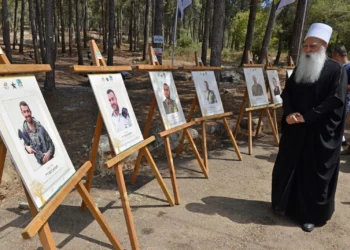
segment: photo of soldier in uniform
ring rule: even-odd
[[[35,157],[37,162],[41,165],[43,165],[53,158],[55,151],[55,147],[50,136],[40,122],[33,117],[29,106],[26,102],[22,101],[19,104],[20,109],[22,114],[25,119],[23,122],[23,126],[22,130],[18,129],[18,133],[19,139],[23,140],[25,149],[28,154],[33,154]]]
[[[117,98],[113,90],[108,88],[107,93],[108,100],[112,109],[113,110],[111,115],[115,131],[118,132],[123,130],[132,126],[132,123],[127,108],[119,106]]]
[[[274,95],[280,95],[281,93],[280,87],[277,85],[277,81],[276,78],[273,78],[273,87],[274,85],[273,91]]]
[[[252,107],[255,106],[265,105],[269,104],[269,102],[266,89],[265,81],[263,72],[263,68],[259,67],[255,67],[257,68],[244,68],[244,72],[247,88],[250,104]]]
[[[269,86],[271,94],[272,99],[274,104],[280,104],[282,103],[282,99],[280,96],[282,92],[277,70],[266,70],[266,73],[268,78]]]
[[[205,86],[206,88],[205,93],[206,91],[206,101],[210,104],[212,104],[217,103],[217,99],[215,94],[214,91],[209,88],[209,85],[207,81],[204,81]]]
[[[163,88],[165,99],[163,102],[163,104],[166,114],[169,114],[178,112],[178,108],[176,103],[175,100],[171,99],[171,92],[169,88],[168,84],[164,83],[163,86]]]

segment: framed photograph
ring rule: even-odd
[[[250,103],[250,107],[265,105],[269,104],[269,101],[267,95],[264,77],[262,68],[244,68],[244,72]]]
[[[112,142],[115,153],[118,154],[122,152],[143,140],[143,136],[140,129],[135,115],[123,81],[121,74],[95,74],[88,76],[101,113],[110,138]]]
[[[180,101],[178,95],[174,80],[171,72],[149,72],[152,84],[158,105],[164,125],[166,130],[179,126],[186,123],[186,121]]]
[[[45,102],[35,77],[33,76],[24,76],[22,77],[6,77],[0,78],[0,133],[11,155],[13,161],[22,179],[25,186],[37,209],[41,208],[60,188],[75,172],[74,167],[62,142]]]
[[[224,113],[224,111],[220,95],[215,76],[213,71],[203,71],[199,72],[195,71],[197,72],[192,72],[193,79],[195,84],[196,92],[198,97],[201,110],[202,116],[207,116]]]
[[[269,85],[270,90],[274,105],[275,104],[280,104],[282,103],[282,99],[281,96],[282,90],[279,79],[277,70],[266,70],[267,75],[268,79]]]

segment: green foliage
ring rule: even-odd
[[[178,46],[183,47],[183,48],[190,47],[192,45],[193,41],[192,39],[189,31],[185,29],[181,28],[179,31],[179,35],[180,37],[177,41]]]

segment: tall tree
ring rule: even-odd
[[[21,9],[21,17],[20,34],[20,40],[19,53],[23,53],[24,34],[24,25],[25,11],[24,13],[25,7],[25,0],[22,0]]]
[[[33,0],[28,0],[28,8],[29,16],[31,27],[32,40],[33,44],[34,54],[36,64],[39,64],[40,62],[38,50],[37,37],[37,32],[35,19],[34,17],[35,15],[33,3]]]
[[[103,32],[103,53],[106,53],[107,51],[108,32],[107,23],[108,25],[108,10],[107,12],[108,4],[108,0],[105,0],[103,6],[104,7],[103,12],[104,12],[103,19],[103,23],[104,27]]]
[[[154,32],[153,30],[153,35],[158,35],[162,36],[163,34],[163,28],[162,30],[163,23],[162,19],[163,13],[163,0],[155,0],[155,9],[153,26]],[[156,48],[161,48],[161,44],[159,43],[153,43],[153,47]],[[159,64],[163,65],[162,64],[162,56],[160,55],[157,56]]]
[[[247,56],[247,52],[251,50],[253,42],[254,27],[255,23],[258,0],[251,0],[250,5],[250,10],[248,23],[247,27],[247,31],[244,49],[241,62],[241,65],[245,63],[247,59],[246,56]]]
[[[69,23],[69,55],[72,56],[73,50],[73,5],[72,1],[75,1],[73,0],[68,0],[68,7]]]
[[[55,87],[55,73],[54,50],[53,29],[53,18],[55,14],[55,11],[54,0],[45,0],[44,7],[46,15],[45,22],[45,27],[46,57],[46,63],[50,65],[52,70],[51,71],[46,73],[46,77],[44,85],[45,90],[47,90],[52,91]]]
[[[84,0],[84,13],[83,28],[84,45],[84,49],[85,48],[89,47],[87,45],[88,38],[87,33],[87,0]]]
[[[15,4],[14,17],[14,22],[13,37],[13,50],[15,50],[15,48],[17,41],[17,16],[18,4],[18,0],[15,0]]]
[[[83,65],[83,61],[82,48],[81,44],[80,27],[80,15],[79,6],[80,2],[79,0],[75,0],[76,19],[76,40],[78,55],[78,63],[79,65]]]
[[[147,60],[146,59],[148,55],[149,39],[149,35],[150,11],[151,0],[146,0],[145,7],[145,17],[144,34],[144,39],[143,56],[143,60]]]
[[[45,49],[44,42],[43,22],[42,21],[41,14],[42,8],[41,4],[41,0],[36,0],[36,18],[37,16],[36,22],[38,26],[39,34],[40,52],[40,53],[42,60],[43,63],[46,63]]]
[[[129,51],[132,51],[133,49],[133,24],[134,18],[135,0],[131,0],[130,12],[129,27]]]
[[[276,17],[276,7],[274,3],[274,1],[271,7],[269,19],[265,32],[264,38],[263,40],[261,49],[259,55],[258,63],[261,64],[262,64],[265,58],[266,53],[268,52],[268,48],[272,35],[274,25]]]
[[[3,38],[5,46],[5,53],[11,63],[12,61],[12,56],[10,38],[10,28],[8,12],[8,1],[6,0],[2,0],[2,12],[3,30]]]
[[[297,57],[300,49],[300,45],[301,39],[303,35],[304,25],[303,26],[304,22],[307,12],[307,4],[308,0],[299,0],[297,6],[294,22],[293,27],[292,35],[292,39],[290,45],[289,55],[292,56],[293,61],[296,63],[297,61]]]
[[[213,7],[213,0],[207,0],[206,2],[205,19],[204,17],[205,22],[204,27],[204,33],[202,43],[202,53],[201,58],[204,65],[207,65],[207,51],[209,44],[209,37],[210,31],[209,33],[210,25],[210,20],[211,14]]]
[[[114,43],[114,34],[115,26],[114,28],[115,20],[115,0],[109,0],[109,27],[108,46],[108,53],[107,64],[109,65],[113,65],[113,61],[114,51],[113,47]]]
[[[213,10],[215,14],[213,18],[213,29],[212,27],[213,38],[211,50],[210,63],[211,66],[221,66],[221,54],[223,47],[224,28],[225,12],[225,0],[214,0],[214,10]],[[217,72],[216,75],[217,80],[219,80],[219,72]]]
[[[59,5],[61,21],[61,41],[62,53],[66,53],[65,36],[65,24],[63,10],[63,5],[62,1],[64,0],[57,0],[59,1]]]

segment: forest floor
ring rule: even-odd
[[[349,235],[350,223],[344,223],[350,219],[350,200],[347,191],[350,187],[348,157],[343,158],[336,201],[336,212],[333,220],[321,229],[317,229],[311,234],[303,233],[295,223],[272,214],[270,207],[270,195],[271,173],[277,150],[273,143],[272,136],[261,133],[259,138],[254,141],[254,155],[247,155],[247,137],[243,130],[237,137],[244,159],[239,163],[227,137],[223,137],[215,134],[208,134],[208,146],[211,170],[209,180],[202,179],[191,151],[186,147],[181,158],[176,161],[182,205],[172,208],[168,208],[150,171],[143,169],[135,186],[127,185],[141,249],[327,249],[349,249],[350,245],[346,239]],[[56,90],[52,92],[42,90],[45,99],[64,144],[76,169],[89,158],[89,149],[93,136],[98,110],[95,98],[86,76],[69,72],[69,67],[77,63],[76,54],[71,57],[59,54],[56,63]],[[55,214],[51,220],[54,236],[59,247],[63,249],[110,249],[108,241],[97,228],[90,215],[80,213],[76,207],[80,202],[77,192],[73,194]],[[37,238],[29,242],[20,241],[20,229],[27,224],[30,217],[28,211],[20,209],[18,204],[26,200],[15,173],[12,169],[11,162],[7,159],[5,168],[7,169],[5,179],[0,186],[0,244],[7,249],[32,249],[40,244]],[[93,195],[124,246],[130,249],[122,213],[113,175],[109,176],[96,176],[93,183]],[[143,72],[131,71],[132,77],[124,81],[141,130],[143,130],[153,92],[148,74]],[[240,84],[225,83],[219,84],[223,104],[226,112],[232,111],[234,116],[230,118],[230,124],[235,124],[245,88],[243,80]],[[193,81],[175,81],[185,115],[188,114],[195,91]],[[125,46],[114,58],[115,65],[136,65],[140,60],[142,52],[128,52]],[[169,189],[171,188],[164,152],[160,151],[154,156]],[[27,51],[24,55],[14,54],[13,63],[34,63]],[[242,70],[227,64],[225,70],[233,70],[242,75]],[[42,89],[45,74],[38,74],[37,79]],[[84,49],[84,64],[90,64],[87,58],[88,49]],[[285,82],[285,73],[280,70],[280,82]],[[125,177],[128,182],[132,170],[125,170]],[[178,58],[176,65],[191,64]],[[159,120],[159,115],[157,111],[153,121]],[[164,65],[170,64],[170,60],[163,60]]]

